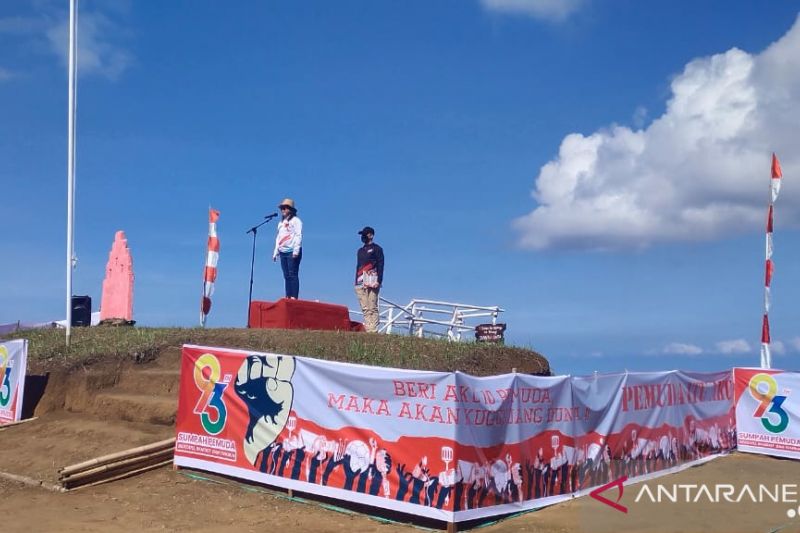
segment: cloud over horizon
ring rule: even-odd
[[[742,337],[738,339],[722,340],[714,343],[712,349],[706,349],[700,346],[694,344],[678,342],[671,342],[659,350],[651,350],[647,352],[650,355],[658,355],[662,354],[682,356],[694,356],[704,354],[715,355],[737,355],[758,354],[759,346],[755,347]],[[789,351],[783,341],[777,340],[773,340],[770,344],[771,349],[774,354],[781,355],[786,355]],[[800,352],[800,337],[796,337],[788,341],[794,351]]]
[[[677,355],[687,355],[691,356],[695,355],[699,355],[703,353],[703,349],[695,345],[683,343],[673,342],[664,347],[662,351],[664,354]]]
[[[743,354],[750,353],[752,349],[749,343],[744,339],[735,339],[733,340],[727,340],[716,342],[715,347],[717,352],[723,354]]]
[[[720,54],[691,60],[671,84],[671,95],[664,113],[641,130],[614,124],[587,135],[572,132],[563,138],[556,158],[543,165],[537,177],[532,195],[537,204],[531,212],[512,221],[521,247],[534,250],[557,248],[602,250],[641,249],[661,242],[702,241],[763,229],[765,216],[771,152],[779,154],[785,177],[798,175],[800,161],[793,146],[800,115],[800,17],[784,36],[757,55],[734,48]],[[781,223],[795,224],[800,220],[799,193],[784,189],[776,205]]]

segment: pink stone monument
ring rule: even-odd
[[[133,285],[134,277],[132,267],[132,261],[124,231],[117,231],[112,246],[106,268],[106,275],[103,282],[100,315],[101,322],[106,320],[132,323],[133,291]]]

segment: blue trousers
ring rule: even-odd
[[[299,290],[299,268],[302,257],[302,248],[297,257],[293,257],[292,252],[281,252],[279,255],[285,281],[285,296],[288,298],[298,298]]]

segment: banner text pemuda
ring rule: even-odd
[[[733,386],[730,372],[702,373],[674,372],[600,375],[586,378],[544,377],[515,374],[487,377],[362,366],[284,355],[184,345],[181,372],[175,463],[287,488],[448,521],[461,521],[537,507],[567,499],[624,474],[632,478],[676,470],[734,447]]]

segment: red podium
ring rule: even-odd
[[[333,304],[302,300],[294,300],[283,298],[275,302],[252,301],[250,306],[248,327],[252,328],[273,329],[298,329],[321,330],[364,331],[362,323],[350,321],[348,307]]]

